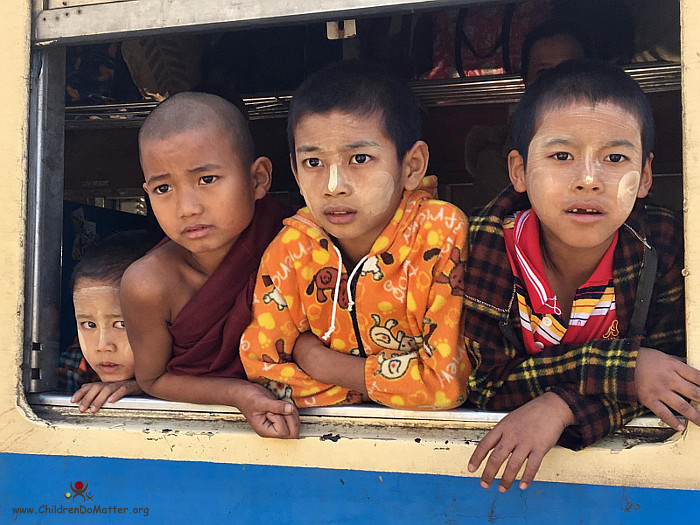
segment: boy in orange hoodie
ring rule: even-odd
[[[428,162],[428,147],[420,138],[419,108],[407,84],[361,62],[344,62],[330,66],[309,77],[295,93],[290,110],[288,128],[292,169],[308,206],[284,222],[285,226],[263,254],[255,290],[252,322],[241,339],[241,357],[249,379],[264,384],[280,398],[294,401],[300,408],[355,403],[367,398],[387,406],[408,409],[448,409],[464,403],[470,367],[462,335],[462,306],[467,224],[463,213],[453,205],[432,199],[436,180],[424,177]]]

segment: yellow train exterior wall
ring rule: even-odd
[[[322,440],[312,431],[298,441],[264,440],[237,426],[214,432],[145,433],[142,422],[128,420],[114,429],[94,418],[86,425],[46,422],[35,416],[24,398],[19,372],[22,355],[23,305],[23,280],[28,129],[28,86],[31,4],[29,0],[5,2],[0,24],[0,60],[4,70],[0,93],[3,108],[0,132],[0,171],[3,175],[0,202],[3,218],[0,228],[0,430],[0,451],[10,453],[116,457],[318,467],[469,476],[465,464],[475,445],[454,439],[448,447],[436,447],[437,440],[426,439],[419,444],[412,438],[422,432],[415,428],[410,435],[403,429],[389,425],[383,427],[380,439],[369,437],[362,424],[344,424],[343,438],[337,442]],[[700,489],[700,429],[692,425],[688,430],[661,444],[645,444],[626,449],[616,440],[577,453],[557,448],[547,456],[538,475],[540,480],[582,483],[691,489]],[[690,363],[700,368],[700,178],[700,32],[691,30],[700,26],[700,1],[682,0],[681,13],[683,55],[684,163],[688,351]],[[178,429],[178,421],[169,420],[167,428]]]

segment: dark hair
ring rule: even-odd
[[[371,63],[353,60],[334,63],[312,74],[302,83],[293,96],[289,112],[287,130],[288,141],[291,155],[296,163],[294,132],[300,120],[307,115],[327,113],[335,110],[361,116],[380,115],[386,135],[392,140],[396,148],[397,157],[400,163],[408,151],[421,137],[420,111],[416,100],[407,83],[401,79],[388,74]]]
[[[144,255],[148,250],[154,246],[153,236],[146,230],[134,230],[114,233],[87,250],[74,269],[71,280],[71,290],[75,291],[75,285],[79,279],[91,279],[108,282],[115,286],[119,286],[123,274],[129,265]]]
[[[652,112],[648,99],[635,80],[619,67],[604,62],[589,60],[574,60],[565,62],[550,70],[544,72],[524,94],[517,106],[514,117],[513,130],[514,146],[523,158],[526,167],[528,150],[540,116],[544,111],[562,107],[575,102],[585,102],[593,104],[608,102],[619,106],[639,119],[642,148],[642,162],[646,162],[654,143],[654,124]]]
[[[566,35],[571,37],[580,44],[584,52],[585,58],[590,58],[591,54],[591,45],[590,40],[586,34],[577,26],[567,22],[551,20],[543,23],[532,29],[525,37],[521,50],[521,75],[526,83],[532,49],[536,43],[543,39],[552,38],[561,35]]]

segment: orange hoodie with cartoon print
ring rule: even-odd
[[[370,252],[348,273],[343,265],[341,253],[329,237],[316,223],[307,207],[284,221],[285,226],[264,253],[258,274],[253,303],[253,321],[241,337],[240,356],[249,379],[263,384],[280,398],[294,401],[299,408],[359,403],[362,397],[359,392],[313,380],[291,360],[292,349],[300,333],[310,330],[330,348],[339,352],[365,357],[365,382],[370,399],[387,406],[406,409],[450,409],[466,401],[467,380],[472,369],[465,348],[462,313],[466,251],[467,221],[461,210],[449,203],[431,199],[430,186],[435,184],[435,177],[424,178],[422,189],[405,192],[394,217],[374,243]]]

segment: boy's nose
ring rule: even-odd
[[[600,174],[600,167],[596,161],[585,161],[577,171],[572,184],[575,190],[580,191],[591,191],[598,192],[603,190],[603,186]]]
[[[197,197],[194,191],[182,191],[178,200],[178,212],[180,217],[187,217],[200,214],[203,210],[203,207],[200,201]]]
[[[349,188],[343,170],[336,164],[331,164],[329,168],[326,189],[326,195],[343,195],[349,193]]]
[[[107,329],[101,329],[100,332],[97,348],[98,351],[103,352],[111,352],[116,351],[117,346],[115,343],[115,339],[111,330]]]

